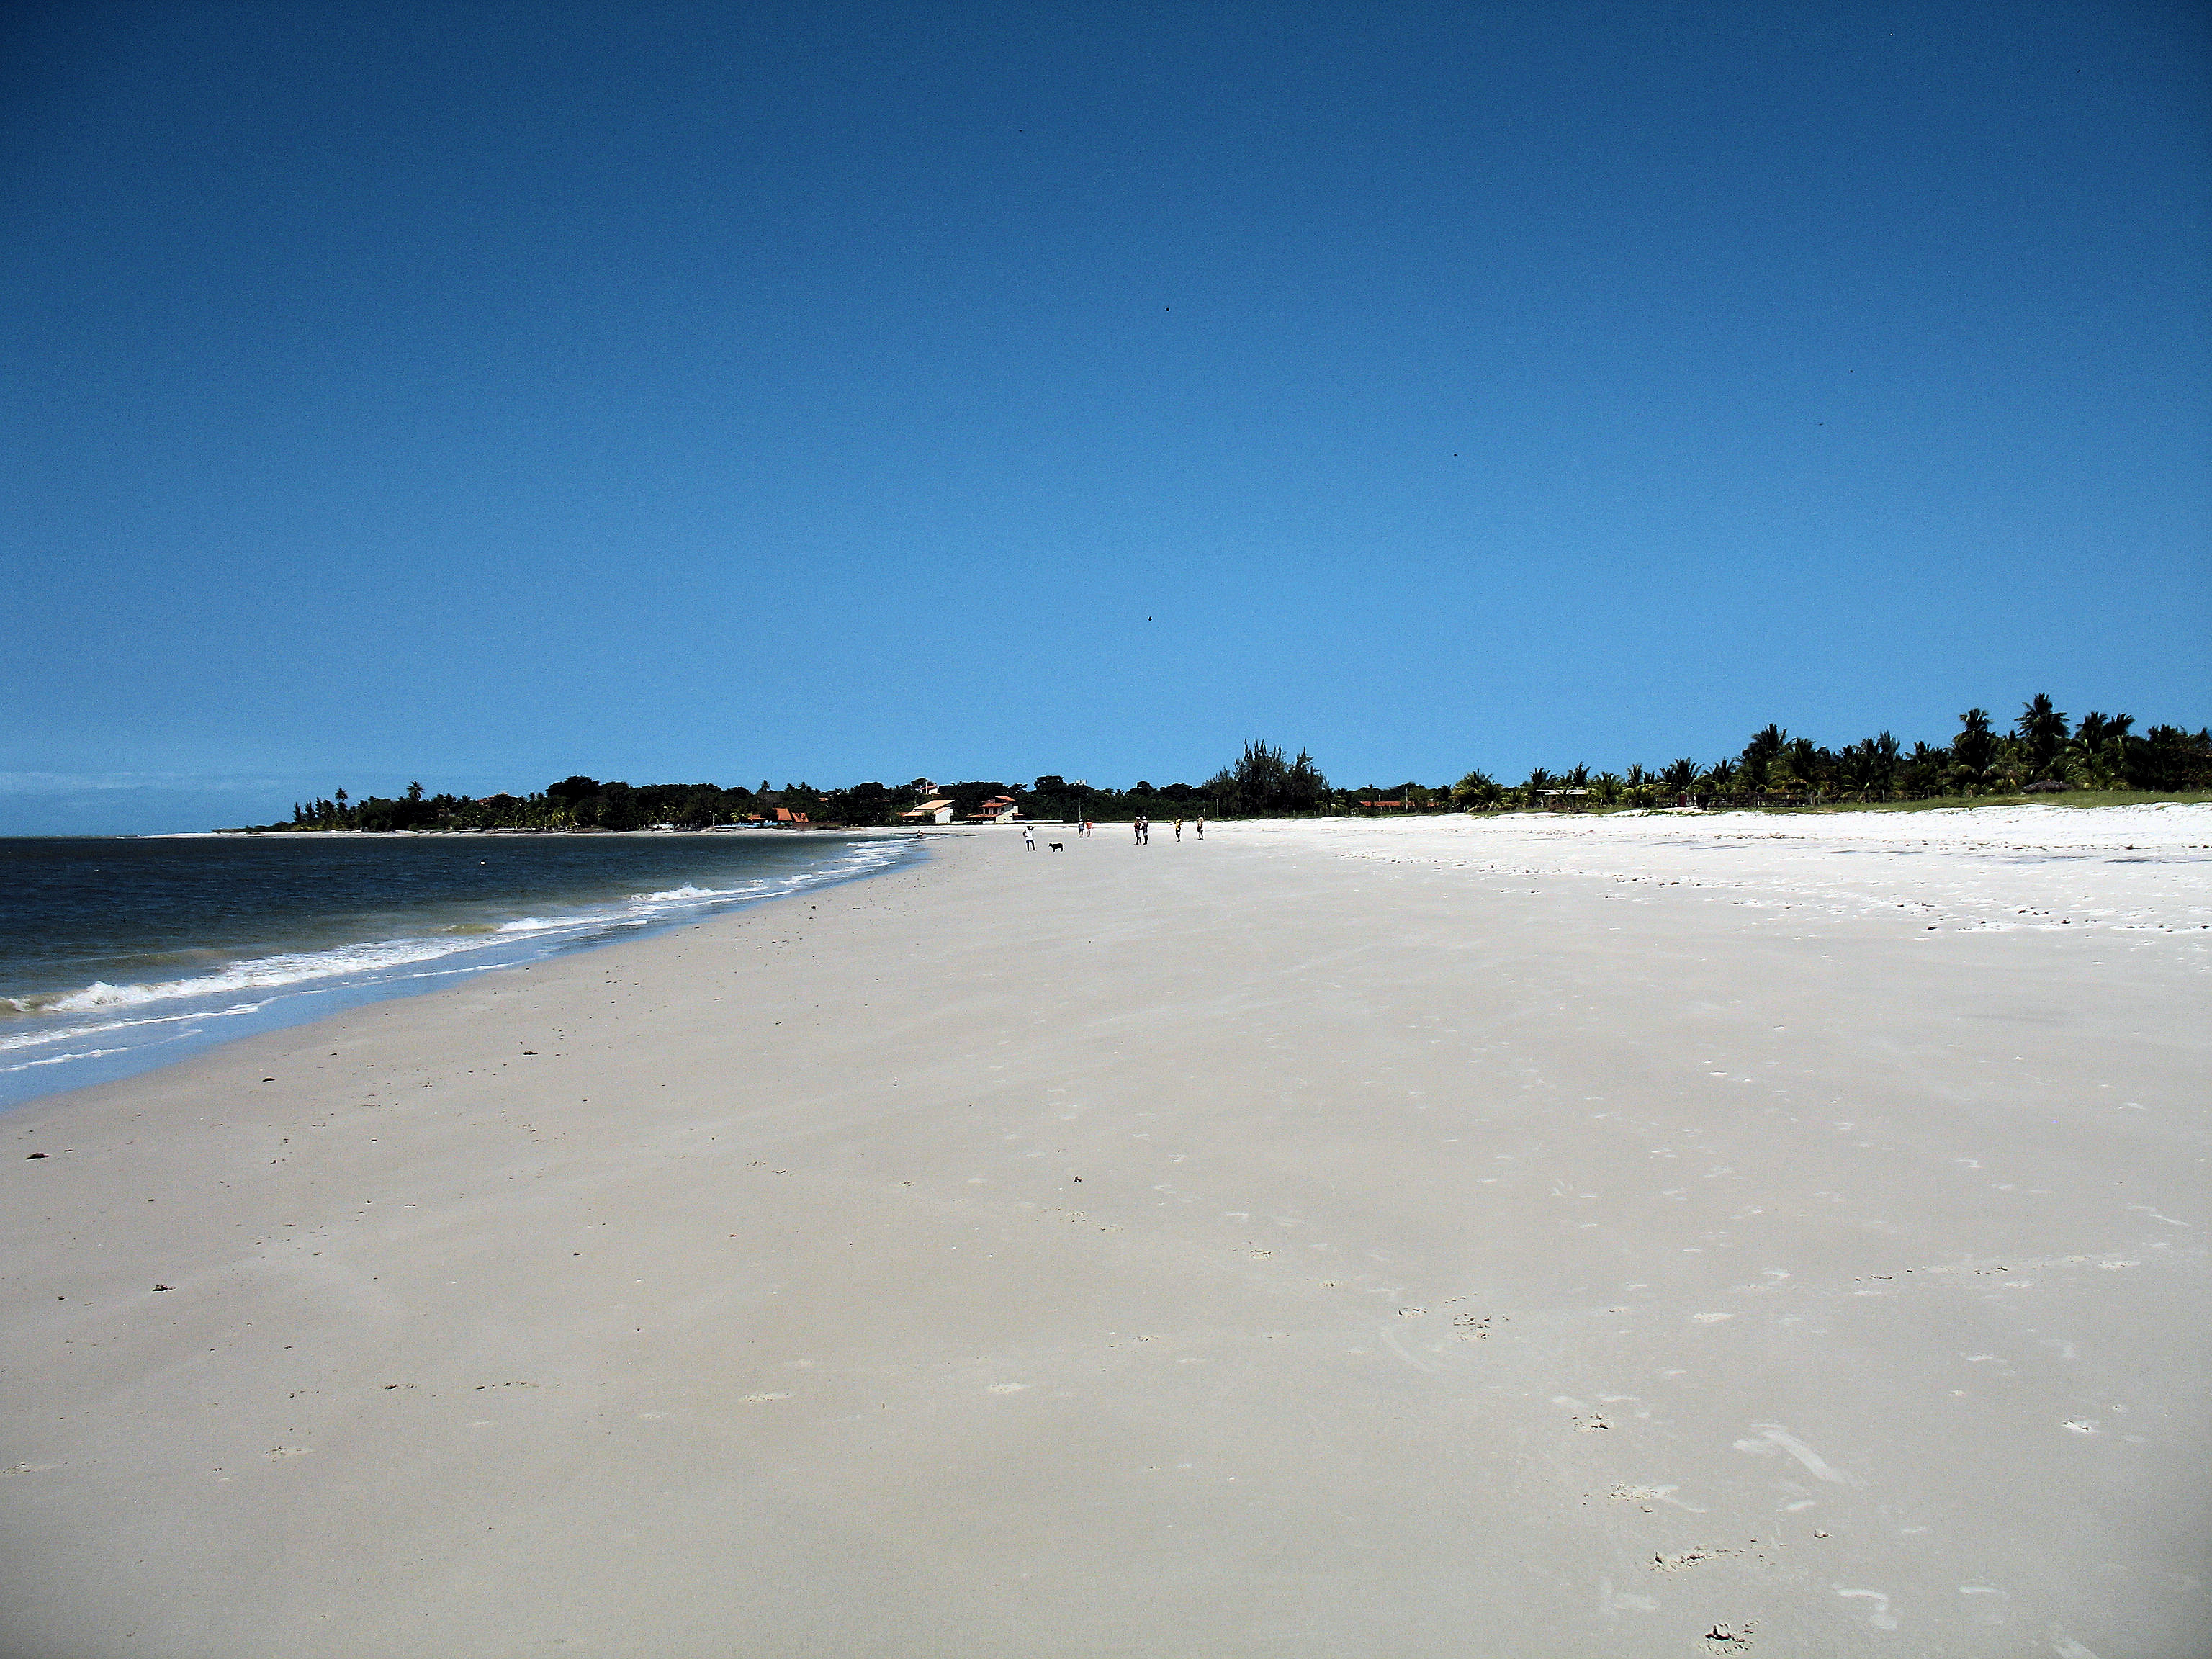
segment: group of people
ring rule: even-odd
[[[1133,820],[1133,836],[1136,845],[1149,845],[1149,817],[1140,814]],[[1074,827],[1077,838],[1091,838],[1095,827],[1091,820],[1082,820]],[[1024,846],[1030,851],[1036,850],[1033,826],[1024,823],[1023,829]],[[1182,840],[1185,820],[1178,817],[1173,823],[1174,838],[1178,842]],[[1194,819],[1195,839],[1203,842],[1205,820],[1202,815]]]
[[[1140,845],[1149,844],[1150,821],[1148,817],[1140,814],[1133,820],[1133,831],[1135,843]],[[1173,829],[1174,839],[1178,842],[1182,840],[1185,820],[1180,817],[1174,821]],[[1202,815],[1194,819],[1195,838],[1200,842],[1204,839],[1204,819]]]

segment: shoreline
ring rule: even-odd
[[[1429,821],[1210,824],[1205,844],[948,836],[939,857],[826,890],[228,1045],[150,1075],[32,1103],[7,1115],[0,1276],[0,1644],[12,1653],[1692,1653],[1723,1625],[1787,1652],[2184,1651],[2204,1626],[2207,1256],[2206,945],[2130,919],[2212,904],[2200,855],[2129,861],[2130,848],[1883,847],[1712,837],[1710,817],[1601,834],[1431,832]]]
[[[504,920],[465,919],[464,899],[439,904],[418,895],[412,915],[385,914],[333,941],[320,914],[268,917],[268,933],[225,955],[216,945],[180,943],[171,954],[191,951],[201,957],[182,976],[97,978],[46,990],[29,986],[0,1000],[0,1116],[33,1100],[152,1071],[256,1033],[290,1027],[383,1000],[435,993],[468,977],[654,934],[708,916],[865,878],[921,853],[894,849],[858,864],[836,849],[898,842],[898,837],[842,835],[809,845],[824,856],[793,871],[737,872],[742,888],[699,888],[688,880],[672,889],[586,897],[554,887],[511,896]],[[350,846],[388,839],[365,832],[330,832]],[[649,888],[658,872],[637,872]]]

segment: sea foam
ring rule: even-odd
[[[675,920],[793,893],[883,869],[912,854],[904,843],[865,842],[848,844],[842,857],[817,867],[727,887],[679,886],[632,894],[627,899],[491,922],[460,923],[422,934],[355,942],[321,950],[271,952],[178,978],[116,983],[100,979],[71,990],[0,997],[0,1073],[103,1058],[133,1048],[159,1047],[221,1030],[223,1023],[269,1012],[274,1005],[319,991],[378,996],[403,981],[440,979],[515,964]]]

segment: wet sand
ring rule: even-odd
[[[143,1078],[30,1104],[0,1123],[0,1654],[40,1655],[1931,1654],[2182,1655],[2205,1652],[2212,1279],[2206,1263],[2212,814],[1895,817],[1899,829],[1790,830],[1809,818],[1227,827],[1136,848],[1114,825],[1054,854],[1006,831],[938,838],[927,866],[241,1042]]]

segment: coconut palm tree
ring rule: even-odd
[[[1742,750],[1741,757],[1746,784],[1753,790],[1763,790],[1768,786],[1771,764],[1789,741],[1787,731],[1771,722],[1767,726],[1755,733]]]
[[[1590,786],[1601,804],[1608,806],[1617,805],[1621,798],[1625,787],[1624,780],[1620,776],[1608,771],[1597,775],[1590,780]]]
[[[2015,734],[2025,745],[2029,769],[2039,777],[2048,776],[2069,732],[2066,714],[2056,709],[2048,694],[2039,693],[2023,705],[2022,712],[2015,724]]]
[[[1471,810],[1495,805],[1504,793],[1490,775],[1478,769],[1468,771],[1453,787],[1451,793],[1454,803]]]
[[[1735,784],[1740,769],[1736,762],[1722,758],[1707,769],[1699,786],[1709,795],[1721,796],[1729,794]]]
[[[1680,757],[1670,763],[1659,776],[1659,781],[1665,790],[1679,798],[1686,796],[1694,789],[1699,771],[1697,763],[1690,757]]]
[[[1838,757],[1838,772],[1844,787],[1855,792],[1857,799],[1864,802],[1878,793],[1887,796],[1888,781],[1896,769],[1897,741],[1886,732],[1879,738],[1869,738],[1846,747]]]
[[[1924,797],[1940,793],[1950,764],[1948,751],[1922,741],[1916,741],[1910,755],[1901,758],[1899,783],[1907,794],[1916,797]]]
[[[2129,745],[2140,740],[2131,737],[2133,717],[2122,714],[2108,716],[2097,710],[2084,714],[2066,749],[2065,763],[2069,780],[2086,787],[2108,789],[2122,787],[2125,779]]]
[[[1890,732],[1884,730],[1872,739],[1875,781],[1883,799],[1887,799],[1894,786],[1900,763],[1901,742]]]
[[[1988,769],[1995,755],[1997,740],[1991,729],[1989,712],[1976,706],[1960,715],[1961,730],[1952,740],[1952,781],[1966,793],[1978,793],[1986,785]]]
[[[1809,800],[1817,795],[1821,782],[1823,762],[1831,758],[1808,738],[1790,738],[1777,755],[1770,771],[1770,781],[1803,792]]]

